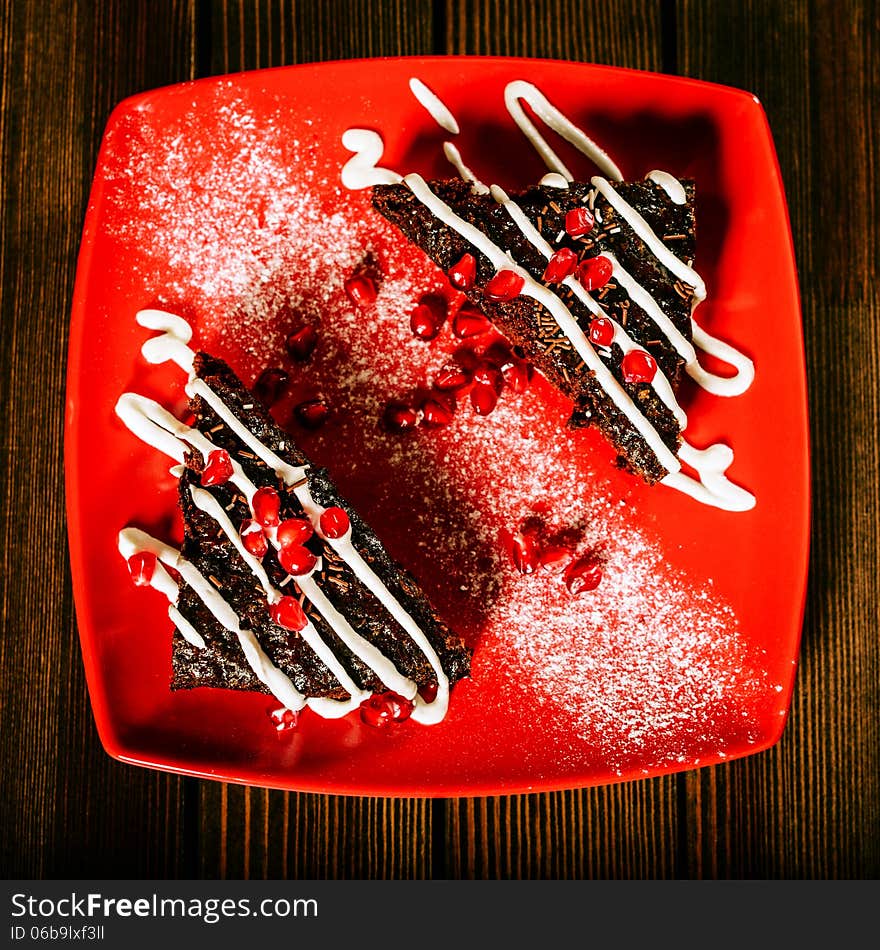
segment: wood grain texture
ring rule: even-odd
[[[285,793],[206,784],[200,792],[200,871],[206,877],[385,878],[425,878],[431,876],[432,807],[429,802],[364,799]],[[434,51],[433,7],[425,0],[394,0],[381,4],[335,0],[324,3],[252,3],[241,0],[219,0],[209,6],[209,23],[202,22],[202,30],[209,28],[209,55],[205,56],[205,72],[212,73],[294,64],[298,62],[370,56],[430,54]]]
[[[200,8],[203,29],[210,32],[210,54],[208,70],[212,74],[317,61],[382,56],[431,54],[434,45],[433,8],[429,0],[388,0],[380,5],[367,0],[327,0],[323,2],[279,2],[275,0],[214,0]]]
[[[180,841],[185,834],[183,784],[178,778],[132,769],[111,761],[99,746],[87,698],[67,567],[62,460],[66,342],[76,256],[90,182],[104,122],[117,99],[141,89],[192,75],[193,13],[188,3],[170,4],[170,17],[158,27],[146,3],[86,5],[6,2],[2,14],[2,174],[5,196],[2,224],[2,333],[0,337],[0,441],[4,462],[0,594],[4,634],[0,642],[0,681],[3,685],[0,739],[3,780],[0,784],[0,869],[10,877],[173,875],[184,871]]]
[[[674,878],[678,859],[674,831],[678,826],[678,780],[665,778],[610,787],[522,797],[459,802],[447,809],[448,865],[450,876],[466,878]],[[461,0],[448,0],[446,7],[446,52],[460,54],[538,56],[656,70],[661,68],[664,50],[660,3],[623,0],[597,4],[557,1],[470,4]]]
[[[814,507],[809,589],[801,661],[791,717],[781,744],[764,755],[686,777],[693,832],[688,871],[695,876],[840,878],[875,877],[880,873],[880,652],[876,626],[880,610],[877,567],[880,556],[880,433],[880,359],[876,169],[880,102],[880,11],[876,2],[748,2],[726,5],[720,17],[717,5],[685,0],[678,9],[678,65],[687,75],[746,88],[759,96],[769,116],[787,192],[801,285],[810,402]]]
[[[465,0],[445,0],[445,52],[450,54],[503,55],[562,59],[656,70],[661,68],[662,50],[661,5],[657,0],[609,0],[599,3],[585,3],[578,0],[493,0],[476,3]]]
[[[201,788],[202,824],[199,871],[201,877],[239,879],[291,878],[302,879],[423,879],[431,876],[430,801],[295,794],[229,785],[205,785]]]
[[[676,834],[679,823],[678,782],[674,777],[586,790],[460,800],[448,803],[445,877],[457,879],[661,879],[677,877],[678,860]]]

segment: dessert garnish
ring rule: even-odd
[[[705,283],[693,267],[695,252],[695,183],[655,169],[642,180],[627,181],[612,159],[528,82],[514,81],[505,88],[506,109],[550,169],[541,182],[516,195],[478,181],[450,141],[443,149],[460,178],[427,182],[419,174],[400,174],[378,166],[385,145],[376,131],[353,128],[343,133],[343,145],[354,153],[342,170],[342,184],[351,189],[372,188],[373,206],[433,259],[475,308],[482,311],[523,355],[574,402],[570,426],[597,425],[616,447],[620,464],[650,483],[661,482],[706,504],[736,512],[754,507],[754,496],[725,477],[734,453],[721,442],[700,450],[682,438],[688,419],[676,397],[684,375],[712,394],[735,397],[748,389],[755,373],[751,359],[702,329],[693,313],[707,295]],[[578,183],[521,107],[524,100],[538,118],[595,163],[601,173]],[[416,82],[417,98],[443,128],[459,127],[438,97]],[[722,376],[707,370],[699,360],[700,350],[733,367],[733,375]],[[492,388],[472,389],[471,400],[478,412],[492,411]]]
[[[115,412],[135,435],[174,460],[185,537],[180,550],[136,527],[123,528],[117,541],[135,584],[159,589],[169,599],[169,615],[176,626],[172,651],[172,689],[212,686],[270,693],[283,707],[272,716],[278,730],[292,729],[306,706],[322,717],[338,718],[360,707],[364,722],[380,727],[409,718],[424,725],[441,721],[446,715],[451,685],[469,674],[471,652],[435,612],[414,578],[390,557],[375,534],[342,499],[325,471],[316,469],[222,360],[190,349],[191,329],[182,318],[156,309],[137,313],[138,324],[161,334],[145,342],[142,351],[149,363],[176,362],[187,374],[186,391],[193,420],[189,426],[154,401],[132,392],[121,395]]]

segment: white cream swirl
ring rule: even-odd
[[[378,676],[384,685],[414,703],[413,719],[427,724],[442,721],[448,708],[449,685],[438,656],[421,629],[356,550],[349,531],[345,539],[327,539],[320,530],[320,518],[325,510],[313,498],[306,483],[306,467],[289,465],[248,430],[203,379],[193,374],[194,353],[187,347],[192,331],[182,318],[159,311],[141,311],[137,322],[162,332],[162,336],[148,340],[142,348],[154,363],[169,359],[188,368],[187,394],[203,398],[242,442],[288,486],[292,487],[317,533],[330,545],[422,651],[439,680],[437,697],[429,703],[420,698],[416,682],[401,674],[387,657],[355,631],[312,578],[320,563],[309,574],[292,580],[350,651]],[[115,410],[127,427],[145,442],[182,464],[188,447],[199,451],[205,460],[217,447],[198,430],[185,425],[154,401],[132,392],[121,395]],[[301,635],[350,695],[348,702],[309,697],[308,705],[321,715],[335,718],[353,709],[370,695],[356,685],[310,622]],[[263,588],[268,604],[278,603],[283,593],[274,587],[260,559],[250,553],[225,510],[209,491],[190,485],[193,503],[216,521]],[[216,618],[239,637],[246,659],[256,674],[286,706],[292,695],[268,667],[272,665],[264,653],[253,650],[253,634],[232,621],[228,608],[213,598],[207,605]],[[231,458],[232,474],[230,481],[243,493],[253,513],[252,500],[257,490],[237,461]],[[198,586],[192,585],[203,601],[214,589],[201,584],[197,570],[186,568]],[[172,549],[153,542],[147,549],[173,557]],[[273,683],[281,683],[283,696],[272,688]],[[278,549],[277,539],[270,533],[270,542]]]

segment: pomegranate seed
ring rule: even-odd
[[[511,546],[511,556],[516,569],[522,574],[531,574],[536,570],[540,562],[537,542],[534,536],[517,532],[513,538]]]
[[[325,509],[319,518],[321,531],[324,537],[336,540],[344,537],[349,532],[351,525],[349,517],[345,510],[336,506]]]
[[[424,702],[430,704],[435,700],[438,693],[438,683],[428,683],[419,686],[418,693]]]
[[[577,275],[580,282],[587,291],[599,290],[606,285],[612,276],[613,266],[610,260],[601,254],[582,261],[578,268]]]
[[[497,403],[498,397],[498,393],[494,386],[488,385],[479,385],[475,384],[471,389],[470,394],[470,400],[473,407],[477,414],[484,416],[490,414],[494,409]]]
[[[278,561],[287,573],[294,576],[300,576],[308,574],[314,569],[317,559],[309,549],[300,544],[289,544],[281,547],[278,553]]]
[[[567,588],[574,597],[583,592],[590,591],[597,588],[602,578],[602,567],[598,559],[591,554],[571,561],[564,571],[563,579]]]
[[[278,492],[273,487],[261,487],[255,493],[252,500],[252,507],[256,521],[264,527],[278,526],[281,501]]]
[[[442,322],[437,320],[434,310],[425,303],[417,305],[410,318],[410,328],[414,336],[426,340],[433,340],[439,333]]]
[[[466,291],[473,286],[476,276],[476,261],[473,255],[469,253],[465,253],[459,261],[449,269],[448,274],[449,279],[453,286],[462,291]]]
[[[389,431],[398,432],[406,431],[412,429],[417,426],[420,420],[418,412],[411,407],[401,403],[390,403],[386,408],[383,418],[384,425]]]
[[[560,571],[571,561],[572,555],[571,549],[563,546],[550,546],[541,552],[540,559],[540,564],[543,569],[554,574]]]
[[[156,554],[146,551],[133,554],[127,561],[128,568],[133,582],[136,586],[149,586],[153,577],[157,562]]]
[[[570,210],[566,215],[565,222],[565,230],[571,237],[576,238],[588,233],[593,229],[595,221],[593,214],[585,207],[581,206]]]
[[[483,363],[488,363],[502,370],[514,360],[513,354],[508,344],[502,341],[497,341],[483,351],[481,359]]]
[[[317,340],[317,333],[314,327],[309,324],[301,329],[289,335],[286,340],[286,349],[291,359],[300,362],[305,362],[310,358],[316,346]]]
[[[559,283],[575,271],[578,260],[577,254],[571,249],[564,247],[556,251],[548,261],[542,279],[546,283]]]
[[[434,399],[429,397],[423,401],[421,406],[422,418],[422,425],[431,428],[437,428],[447,425],[452,421],[454,411],[445,400]]]
[[[487,317],[480,311],[472,307],[464,306],[458,311],[453,319],[452,328],[453,334],[460,339],[468,338],[480,335],[488,331],[491,325]]]
[[[265,556],[268,550],[268,543],[263,531],[262,526],[256,521],[251,519],[247,519],[242,522],[239,531],[242,543],[246,550],[256,558],[261,559]]]
[[[322,399],[313,399],[302,402],[294,408],[294,413],[301,424],[306,428],[314,430],[322,426],[329,415],[329,409]]]
[[[478,374],[477,370],[485,364],[489,364],[501,371],[503,383],[509,385],[516,393],[522,393],[527,389],[531,379],[532,370],[530,365],[516,355],[506,343],[496,342],[483,352],[483,364],[478,363],[474,375],[474,382],[486,382]]]
[[[519,295],[523,288],[525,283],[523,276],[511,270],[499,270],[488,283],[484,289],[487,297],[496,302],[510,301]]]
[[[524,536],[537,539],[543,532],[545,528],[545,523],[542,517],[537,514],[530,514],[520,519],[517,528],[517,533],[521,534]]]
[[[299,712],[282,707],[269,712],[269,716],[275,727],[278,733],[294,730],[298,727]]]
[[[289,378],[287,373],[279,368],[269,368],[262,372],[253,387],[253,391],[256,396],[265,406],[270,408],[278,401]]]
[[[452,356],[452,361],[471,376],[474,371],[481,362],[481,355],[474,349],[464,345],[457,348]]]
[[[400,722],[409,718],[412,713],[415,704],[390,690],[382,693],[373,694],[360,705],[360,717],[365,724],[375,728],[386,728],[395,722]]]
[[[473,373],[473,381],[475,386],[485,386],[493,388],[499,395],[504,386],[504,378],[501,370],[487,362],[482,362]]]
[[[377,296],[377,290],[375,282],[368,276],[364,274],[355,274],[344,281],[344,289],[350,300],[356,305],[362,308],[370,306],[375,300]]]
[[[502,369],[505,384],[515,393],[520,394],[526,391],[530,385],[532,374],[532,369],[531,364],[521,360],[517,360],[512,362],[506,367]]]
[[[222,485],[229,481],[233,473],[232,461],[227,451],[223,449],[218,449],[211,452],[208,457],[207,463],[201,475],[201,484],[205,486]]]
[[[589,328],[589,338],[591,342],[599,346],[606,347],[612,346],[615,330],[613,322],[609,319],[604,317],[599,317],[591,320]]]
[[[285,520],[278,526],[276,534],[276,541],[280,548],[303,545],[312,537],[314,530],[310,522],[302,518],[290,518]]]
[[[168,565],[163,565],[165,570],[169,575],[178,587],[183,583],[182,575],[174,568]],[[175,539],[175,543],[182,545],[183,541],[182,533],[179,541]]]
[[[273,621],[280,626],[293,631],[298,632],[302,630],[308,625],[309,621],[299,601],[291,596],[282,596],[279,601],[270,605],[269,611]]]
[[[657,370],[657,364],[653,357],[645,350],[635,349],[626,354],[623,358],[621,366],[624,380],[629,383],[650,383],[655,377]]]
[[[450,362],[442,367],[435,378],[434,385],[438,390],[445,391],[455,391],[468,385],[471,381],[471,375],[465,368],[454,362]]]
[[[421,296],[419,300],[419,305],[428,307],[432,312],[437,323],[442,326],[447,317],[447,303],[445,298],[438,294],[429,293]]]

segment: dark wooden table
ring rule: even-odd
[[[0,40],[3,205],[0,379],[3,464],[0,675],[0,868],[4,877],[619,878],[877,878],[880,867],[880,615],[878,593],[880,534],[880,288],[877,168],[880,142],[880,11],[876,0],[554,0],[470,3],[458,0],[160,2],[3,0]],[[792,713],[780,744],[762,755],[679,775],[589,790],[495,798],[420,801],[288,794],[181,778],[118,764],[98,743],[86,691],[67,566],[62,455],[66,336],[80,230],[102,130],[113,104],[129,94],[163,84],[224,72],[325,59],[423,53],[532,55],[666,71],[747,88],[759,96],[768,112],[787,189],[801,281],[813,444],[814,514],[810,584],[801,659]]]

